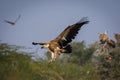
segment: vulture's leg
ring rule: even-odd
[[[55,50],[54,52],[51,52],[51,58],[50,62],[52,62],[56,60],[56,57],[57,59],[60,53],[60,51],[56,49]]]

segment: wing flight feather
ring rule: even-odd
[[[83,17],[80,21],[74,24],[67,27],[55,40],[56,41],[63,47],[68,45],[67,44],[71,42],[72,40],[72,39],[76,38],[75,37],[78,33],[78,32],[83,25],[88,23],[89,22],[87,18],[88,17]]]

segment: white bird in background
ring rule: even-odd
[[[13,25],[15,25],[18,20],[20,19],[21,15],[19,15],[15,21],[3,20],[7,23]]]

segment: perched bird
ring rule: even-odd
[[[13,21],[3,20],[7,23],[13,25],[15,25],[18,20],[20,19],[21,15],[19,15],[15,21]]]
[[[114,36],[118,44],[119,42],[120,44],[120,34],[115,33]]]
[[[108,45],[113,48],[115,48],[115,41],[114,41],[111,39],[109,37],[106,31],[105,33],[101,34],[99,34],[100,43],[103,44]]]
[[[107,41],[107,43],[110,47],[115,48],[116,47],[115,42],[114,40],[110,39]]]
[[[105,41],[106,43],[109,38],[107,32],[105,30],[105,33],[101,34],[99,32],[99,38],[102,45],[103,43],[104,45]]]
[[[58,35],[55,39],[48,42],[43,43],[39,42],[38,43],[34,42],[31,43],[34,45],[42,45],[41,49],[42,48],[48,48],[49,50],[50,53],[51,51],[51,58],[50,62],[51,62],[55,61],[58,56],[62,53],[71,53],[72,52],[72,48],[70,44],[69,43],[73,41],[71,40],[75,38],[75,37],[78,33],[78,32],[84,24],[87,24],[89,22],[87,18],[88,17],[83,17],[80,21],[74,24],[67,27],[63,32]]]

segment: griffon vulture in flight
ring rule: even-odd
[[[78,32],[84,24],[87,24],[89,22],[87,18],[88,17],[83,17],[80,21],[74,24],[67,27],[63,32],[58,35],[55,39],[48,42],[40,43],[42,42],[35,43],[37,42],[32,42],[33,45],[41,45],[42,47],[40,48],[48,48],[50,53],[51,53],[51,58],[50,62],[51,62],[55,61],[58,56],[62,53],[71,53],[72,52],[72,48],[69,43],[73,41],[71,40],[75,38],[75,37],[78,33]]]
[[[19,15],[15,21],[13,21],[3,20],[7,23],[13,25],[15,25],[18,20],[20,19],[21,15]]]

